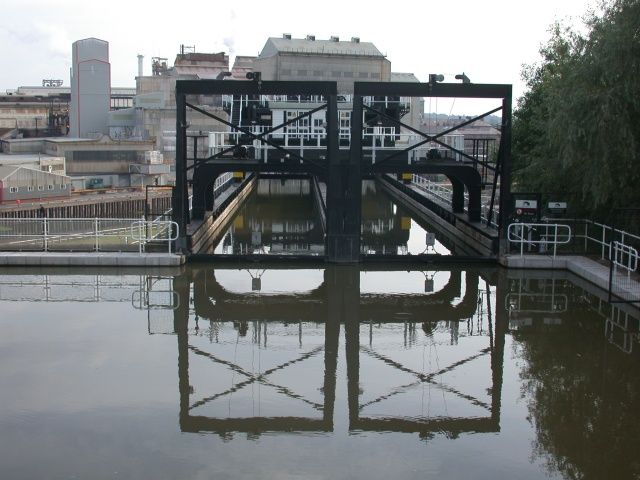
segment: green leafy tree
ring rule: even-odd
[[[513,145],[515,191],[537,191],[564,196],[570,203],[575,213],[606,220],[613,209],[623,207],[640,207],[640,165],[638,161],[640,133],[640,0],[615,0],[602,4],[602,14],[591,13],[585,21],[587,34],[580,34],[557,23],[552,27],[550,40],[541,50],[541,63],[524,68],[523,75],[529,89],[519,100],[514,114]]]

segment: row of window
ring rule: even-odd
[[[133,107],[133,98],[122,98],[118,97],[114,98],[112,96],[111,101],[111,108],[113,109],[128,108]]]
[[[331,77],[338,78],[342,77],[347,78],[356,78],[363,79],[367,78],[376,79],[380,78],[380,72],[367,72],[335,71],[312,70],[300,69],[296,70],[286,69],[281,69],[281,74],[287,76],[296,75],[300,77],[312,76],[313,77]]]
[[[20,191],[20,187],[10,187],[10,193],[17,193]],[[27,187],[27,192],[33,192],[35,188],[31,185]],[[50,184],[46,186],[48,190],[54,190],[55,186],[51,184]],[[37,188],[38,191],[44,191],[44,185],[38,185]],[[61,184],[60,187],[63,191],[67,189],[67,184]]]

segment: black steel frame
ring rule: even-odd
[[[329,261],[341,263],[360,261],[361,183],[363,176],[387,173],[441,173],[450,177],[454,188],[453,211],[463,211],[464,186],[468,189],[470,198],[468,212],[470,221],[480,221],[480,197],[483,179],[477,169],[478,164],[494,170],[489,218],[491,222],[500,177],[500,214],[498,222],[500,228],[501,252],[506,251],[506,223],[510,215],[512,85],[488,84],[417,83],[395,82],[355,82],[351,129],[351,150],[347,158],[340,158],[336,82],[304,81],[257,81],[191,80],[177,80],[176,85],[176,186],[173,199],[174,220],[179,224],[180,232],[177,249],[188,250],[186,228],[190,221],[188,206],[188,171],[193,170],[194,199],[206,206],[214,200],[206,198],[204,193],[219,174],[228,171],[275,171],[307,173],[324,177],[327,183],[327,229],[326,256]],[[187,102],[189,95],[321,95],[327,103],[258,134]],[[428,135],[384,113],[363,104],[363,96],[432,97],[500,99],[503,105],[435,135]],[[206,158],[198,159],[196,150],[192,159],[187,157],[187,109],[200,113],[287,154],[290,158],[298,160],[298,164],[274,166],[232,157],[221,161],[224,156],[234,150],[230,148]],[[371,165],[363,163],[363,112],[366,108],[421,136],[424,140]],[[470,156],[440,141],[442,136],[498,111],[502,111],[501,140],[495,167]],[[266,138],[269,134],[323,109],[327,110],[326,151],[325,164],[305,157]],[[428,142],[435,142],[462,156],[471,162],[427,162],[419,164],[392,163],[388,161]],[[201,207],[194,215],[203,216],[205,211]]]
[[[480,190],[482,186],[482,179],[479,173],[477,180],[472,172],[464,171],[472,166],[466,162],[435,162],[425,165],[405,165],[391,167],[387,162],[429,142],[434,142],[458,154],[471,161],[474,171],[479,164],[494,171],[491,200],[488,216],[488,223],[492,221],[498,186],[498,178],[500,178],[500,215],[498,220],[501,252],[506,252],[506,227],[511,209],[510,195],[511,167],[512,86],[507,84],[436,83],[390,82],[355,82],[352,119],[361,118],[364,109],[382,116],[424,138],[421,142],[397,152],[371,166],[363,166],[363,174],[404,172],[423,173],[443,173],[451,178],[454,189],[454,199],[463,198],[462,184],[466,185],[470,195],[469,216],[471,221],[480,221]],[[440,97],[494,99],[502,101],[500,106],[434,135],[429,135],[364,104],[363,97],[382,97],[380,96],[415,97]],[[498,111],[502,111],[501,140],[495,167],[482,162],[438,140],[441,137]],[[362,124],[352,121],[352,157],[362,158]],[[460,205],[453,204],[453,211],[460,210]],[[359,138],[355,143],[353,138]]]

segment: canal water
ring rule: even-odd
[[[311,184],[307,179],[284,179],[259,179],[255,189],[233,217],[226,232],[207,250],[217,254],[289,254],[319,256],[324,254],[324,236],[320,215],[314,201]],[[362,253],[381,255],[411,255],[420,254],[447,255],[460,250],[434,226],[415,217],[411,212],[395,203],[373,180],[363,181],[362,196]]]
[[[637,313],[626,305],[607,305],[600,291],[562,272],[517,272],[485,267],[415,270],[378,264],[374,270],[346,267],[319,269],[256,268],[256,264],[223,268],[196,264],[180,270],[102,271],[98,274],[65,270],[5,270],[0,273],[0,474],[1,479],[250,479],[403,479],[590,478],[632,479],[639,477],[640,350]]]

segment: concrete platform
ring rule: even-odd
[[[558,256],[554,257],[545,255],[505,255],[500,257],[499,262],[501,265],[511,269],[532,269],[555,270],[566,270],[605,290],[609,290],[609,279],[610,271],[609,266],[603,265],[596,261],[583,256]],[[615,288],[622,293],[629,294],[635,296],[640,292],[640,282],[632,278],[628,279],[624,273],[617,275],[624,278],[624,282],[616,282],[618,286]]]
[[[133,252],[9,252],[1,252],[0,257],[0,266],[60,266],[73,267],[96,266],[129,267],[133,266],[150,267],[173,267],[183,265],[186,260],[184,255],[161,253],[145,253],[141,254]]]

